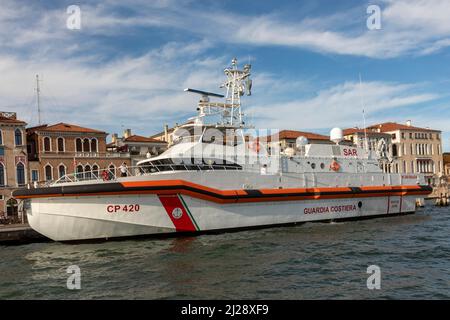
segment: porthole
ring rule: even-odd
[[[311,168],[314,169],[316,168],[316,164],[315,163],[311,163]]]
[[[325,164],[323,163],[320,164],[321,169],[324,169],[325,168]]]

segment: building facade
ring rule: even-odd
[[[107,145],[107,150],[110,152],[129,153],[130,157],[130,161],[132,166],[136,166],[139,161],[152,157],[156,156],[164,152],[167,148],[168,143],[163,140],[154,139],[138,135],[134,135],[131,133],[131,129],[125,129],[121,138],[116,134],[112,134],[112,142]]]
[[[445,153],[443,154],[444,168],[444,173],[447,177],[448,179],[450,176],[450,153]]]
[[[11,196],[12,191],[18,188],[25,186],[28,180],[27,170],[28,166],[27,156],[25,122],[17,119],[16,113],[12,112],[0,112],[0,218],[1,222],[6,219],[13,220],[22,218],[18,216],[18,201]]]
[[[357,146],[361,148],[366,148],[366,137],[367,139],[367,148],[371,151],[377,151],[378,145],[382,139],[386,144],[387,152],[391,155],[392,139],[392,135],[388,133],[385,133],[368,130],[365,130],[361,128],[349,128],[343,130],[343,135],[345,140],[352,141],[353,145]]]
[[[274,140],[276,139],[276,135],[274,135],[267,137],[267,142],[269,149],[275,148],[275,144],[277,144],[281,152],[285,151],[288,148],[296,148],[296,139],[302,136],[308,139],[309,143],[316,144],[334,144],[334,142],[330,141],[330,137],[328,136],[318,134],[309,132],[298,131],[290,130],[281,130],[278,134],[278,141]],[[348,144],[348,142],[344,141],[343,144]]]
[[[54,125],[43,125],[27,129],[27,140],[30,182],[46,182],[59,179],[68,174],[76,173],[78,178],[89,178],[93,175],[100,177],[100,170],[107,168],[117,174],[118,167],[123,163],[130,166],[130,157],[129,153],[107,152],[106,143],[107,133],[102,131],[65,123],[59,123]]]
[[[360,148],[366,148],[370,151],[379,152],[379,148],[384,141],[385,153],[385,157],[382,159],[380,159],[380,165],[384,172],[390,172],[391,164],[397,159],[392,156],[392,135],[388,133],[379,132],[367,129],[357,128],[349,128],[343,130],[343,136],[346,141],[351,141],[352,144]]]
[[[401,124],[389,122],[373,125],[367,128],[368,131],[382,133],[387,133],[391,135],[392,147],[391,153],[394,159],[387,171],[397,173],[423,173],[430,184],[438,183],[438,179],[444,172],[443,155],[442,148],[441,131],[427,128],[413,127],[410,120],[405,124]]]

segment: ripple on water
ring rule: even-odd
[[[450,251],[450,209],[429,206],[415,215],[344,223],[309,223],[291,227],[157,240],[152,239],[73,245],[54,243],[45,243],[1,247],[2,255],[0,262],[0,298],[5,299],[173,299],[355,299],[391,299],[395,298],[428,299],[450,298],[450,272],[448,266]],[[82,289],[78,291],[67,290],[66,283],[68,275],[66,271],[69,265],[80,265],[82,276]],[[382,290],[367,290],[367,267],[372,264],[379,265],[382,273]]]

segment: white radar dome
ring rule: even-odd
[[[338,144],[345,139],[343,137],[343,132],[341,128],[333,128],[330,132],[330,140]]]
[[[295,154],[295,150],[292,148],[289,147],[284,150],[284,154],[289,157],[293,157]]]
[[[300,137],[297,137],[296,142],[296,146],[298,149],[302,149],[300,148],[306,146],[309,142],[307,138],[303,136],[298,136]]]

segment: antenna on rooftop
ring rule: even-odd
[[[359,73],[360,91],[360,97],[362,110],[363,116],[363,125],[364,129],[365,143],[364,148],[365,146],[366,153],[368,153],[368,143],[367,132],[365,115],[364,102],[363,98],[362,85],[362,81],[361,74]]]
[[[39,80],[39,75],[36,75],[36,84],[37,102],[38,120],[38,125],[41,125],[41,117],[40,100],[40,87],[39,82],[42,80]]]

